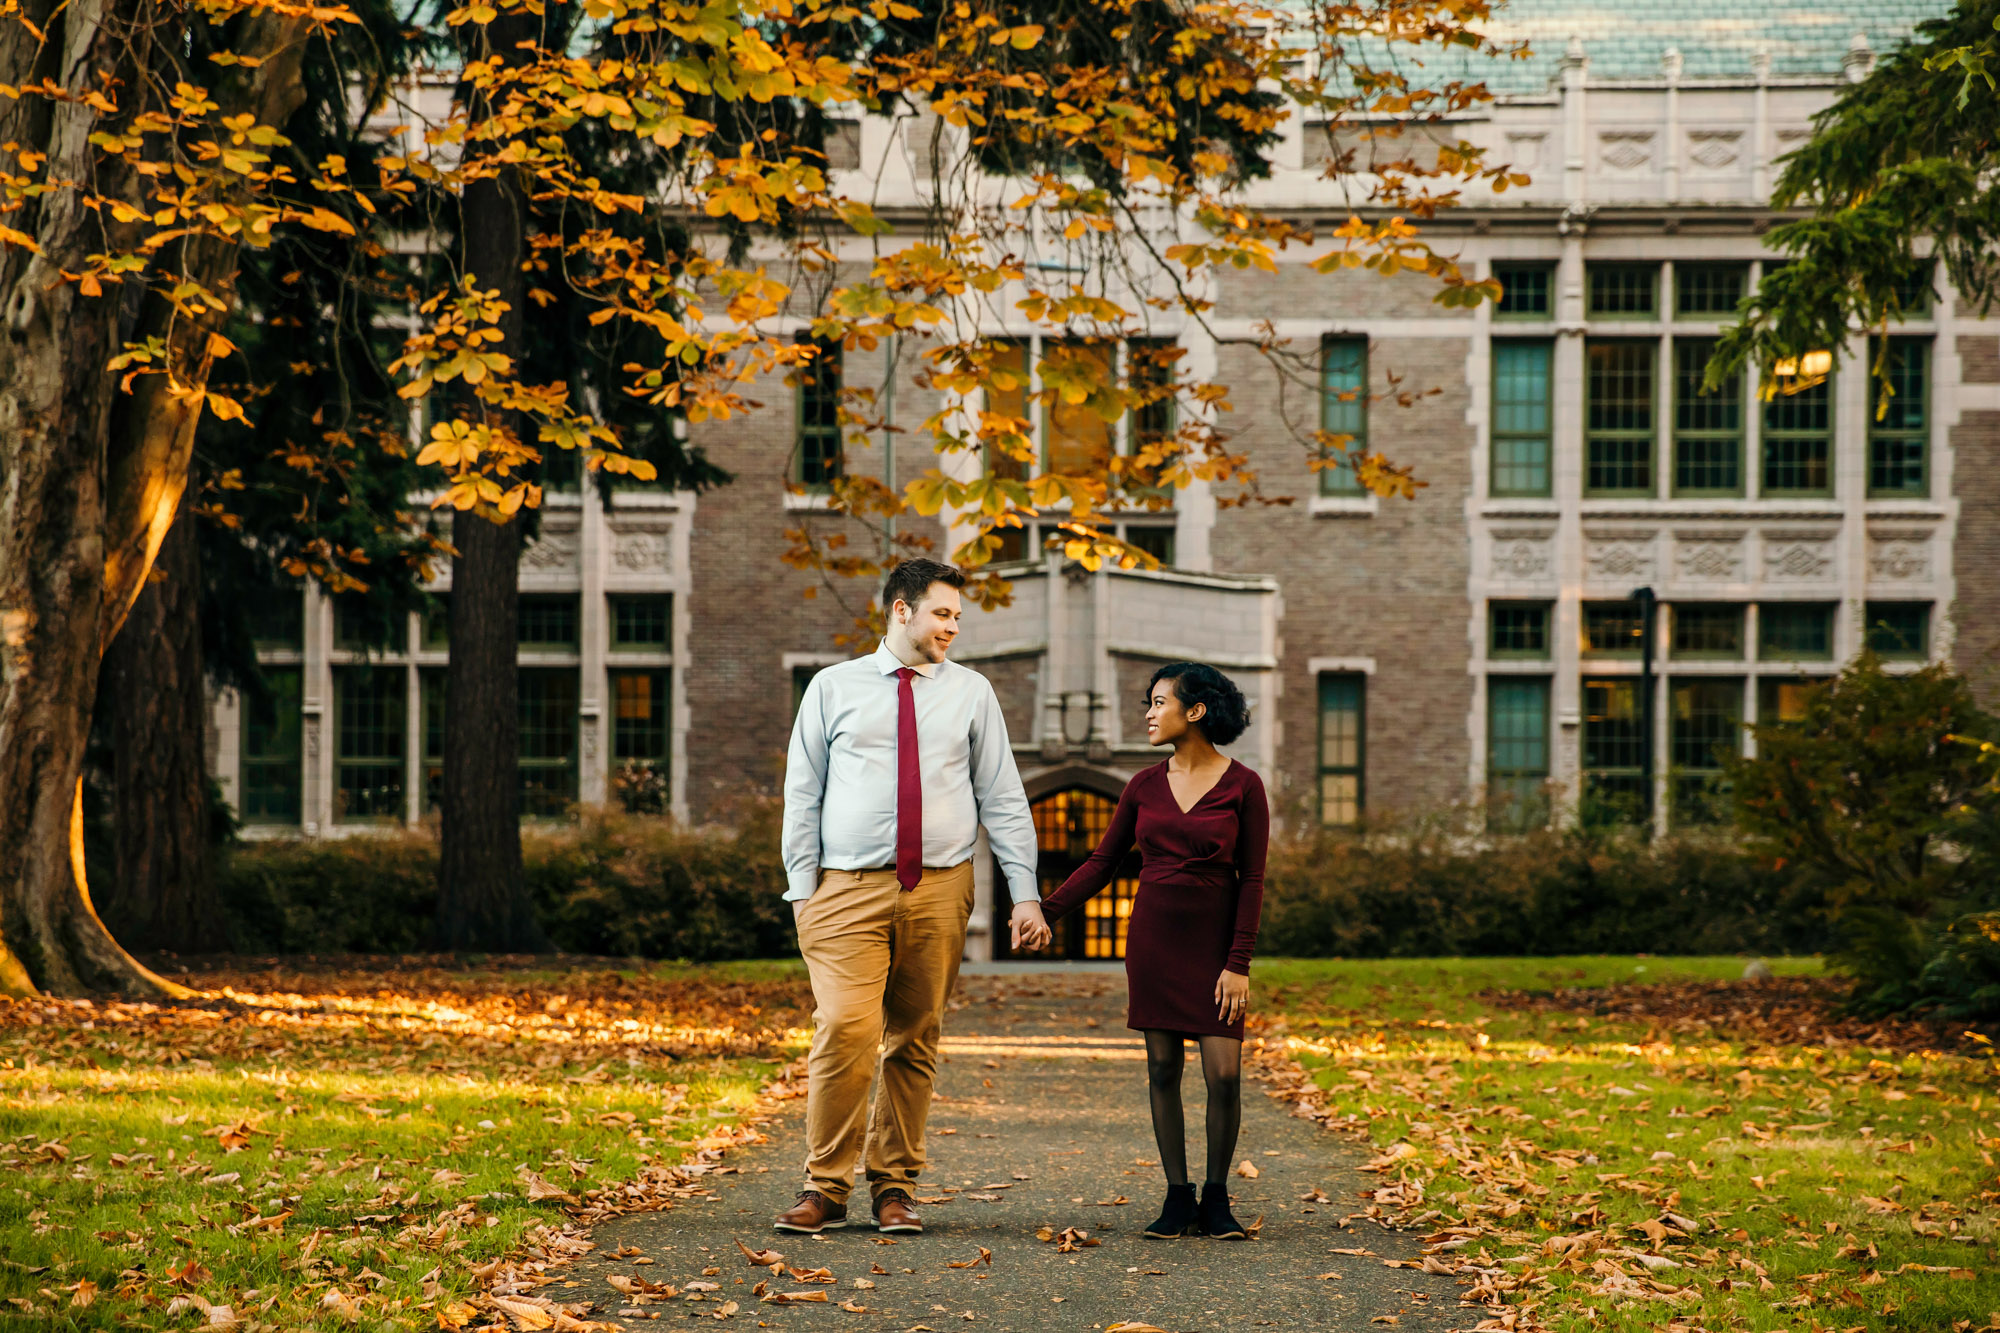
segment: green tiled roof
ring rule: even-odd
[[[1487,82],[1497,93],[1538,93],[1551,87],[1572,36],[1583,41],[1591,82],[1661,78],[1665,53],[1673,48],[1681,54],[1683,79],[1747,77],[1756,51],[1769,53],[1772,77],[1839,76],[1853,37],[1862,33],[1878,59],[1907,40],[1920,22],[1952,12],[1949,0],[1782,0],[1768,8],[1754,0],[1509,0],[1497,7],[1487,31],[1505,44],[1525,40],[1534,54],[1525,61],[1479,62]]]

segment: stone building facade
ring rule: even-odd
[[[1493,73],[1498,100],[1448,128],[1532,176],[1528,187],[1467,199],[1428,232],[1508,295],[1470,311],[1438,307],[1423,279],[1311,271],[1296,253],[1277,272],[1217,278],[1209,320],[1149,330],[1184,347],[1187,375],[1228,383],[1235,410],[1220,419],[1279,505],[1230,506],[1201,483],[1126,523],[1163,569],[1089,572],[1023,545],[1011,606],[969,616],[954,654],[994,680],[1043,837],[1043,878],[1055,884],[1089,850],[1125,777],[1150,761],[1136,702],[1153,666],[1183,656],[1223,666],[1252,698],[1255,723],[1234,752],[1263,774],[1281,821],[1347,823],[1484,800],[1496,827],[1557,817],[1703,819],[1719,746],[1745,745],[1741,724],[1784,715],[1803,681],[1827,676],[1868,643],[1896,662],[1951,661],[1991,694],[2000,620],[2000,324],[1963,308],[1946,284],[1918,294],[1884,350],[1857,334],[1830,377],[1763,403],[1748,378],[1718,394],[1697,392],[1709,341],[1765,267],[1775,160],[1807,135],[1811,117],[1942,3],[1830,0],[1747,31],[1714,0],[1635,20],[1564,0],[1515,0],[1496,35],[1529,40],[1536,54]],[[774,556],[799,522],[831,522],[810,486],[827,444],[814,391],[769,384],[762,411],[700,428],[700,441],[737,479],[702,496],[594,487],[552,496],[522,570],[524,706],[524,780],[544,807],[631,797],[690,821],[724,818],[737,794],[776,787],[796,695],[859,609]],[[335,608],[309,591],[298,626],[268,643],[265,658],[296,690],[268,717],[217,700],[218,776],[254,828],[327,835],[423,818],[435,760],[432,685],[445,653],[413,616],[406,651],[365,658],[344,646]],[[1254,202],[1313,223],[1343,220],[1347,208],[1320,174],[1330,148],[1324,127],[1295,122]],[[1302,434],[1324,424],[1413,467],[1425,485],[1413,501],[1358,495],[1339,472],[1312,472]],[[912,188],[911,120],[867,120],[844,135],[886,204]],[[912,375],[913,347],[847,353],[841,371],[855,383],[882,384],[895,355],[894,419],[915,423],[939,405]],[[1078,956],[1116,956],[1135,882],[1129,874],[1068,935]],[[982,855],[971,954],[988,955],[1006,904]],[[1302,395],[1258,348],[1274,333],[1319,382]],[[895,479],[897,434],[844,464]],[[1898,392],[1881,414],[1867,364],[1886,349]],[[1651,708],[1640,694],[1645,596],[1654,600]],[[966,530],[948,519],[924,529],[946,551]]]

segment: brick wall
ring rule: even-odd
[[[1380,404],[1371,409],[1370,444],[1430,483],[1414,501],[1382,500],[1375,515],[1315,516],[1308,511],[1318,482],[1305,463],[1306,451],[1262,405],[1274,401],[1276,377],[1254,348],[1232,343],[1221,348],[1219,370],[1238,409],[1224,423],[1255,462],[1265,494],[1296,497],[1289,508],[1224,509],[1219,515],[1211,542],[1218,571],[1273,574],[1282,584],[1278,781],[1271,785],[1274,804],[1289,813],[1308,799],[1316,783],[1317,689],[1307,664],[1313,657],[1374,658],[1377,670],[1367,689],[1366,804],[1376,813],[1425,807],[1464,797],[1472,684],[1467,674],[1467,586],[1469,550],[1464,511],[1470,480],[1472,428],[1466,424],[1465,339],[1379,340],[1370,350],[1371,377],[1377,390],[1390,370],[1402,376],[1406,389],[1443,389],[1409,408]]]
[[[2000,336],[1959,334],[1955,340],[1957,353],[1961,362],[1962,382],[1983,384],[2000,383]]]
[[[1960,507],[1954,552],[1957,598],[1951,610],[1956,632],[1954,665],[1969,677],[1987,707],[2000,707],[2000,411],[1967,411],[1953,430],[1955,488]],[[1962,353],[1968,339],[1958,339]]]
[[[727,801],[747,789],[777,790],[791,723],[791,680],[781,661],[785,652],[853,652],[835,645],[834,635],[850,631],[880,585],[875,579],[837,579],[838,590],[821,589],[819,576],[784,565],[785,531],[801,522],[845,531],[854,551],[872,550],[874,537],[851,519],[786,509],[784,483],[791,470],[795,443],[796,391],[773,376],[747,392],[760,406],[746,415],[694,426],[691,438],[736,480],[700,497],[695,507],[691,561],[689,665],[685,671],[689,726],[687,774],[689,814],[696,821],[719,817]],[[906,345],[899,366],[895,421],[906,428],[935,410],[935,396],[917,387],[911,373],[918,363],[913,346]],[[882,349],[847,354],[847,383],[880,386],[885,364]],[[917,435],[899,435],[898,473],[904,479],[933,464],[933,457]],[[868,449],[848,451],[849,472],[880,477],[885,466],[878,432]],[[937,522],[910,517],[902,529],[932,538],[932,555],[941,555],[942,531]]]
[[[1336,318],[1345,315],[1361,318],[1457,317],[1471,319],[1470,311],[1449,309],[1435,303],[1433,298],[1440,289],[1435,279],[1408,272],[1385,278],[1363,270],[1340,270],[1322,275],[1302,264],[1284,262],[1275,273],[1254,270],[1231,273],[1223,279],[1217,302],[1218,317],[1255,319]]]
[[[994,689],[1001,706],[1011,744],[1025,744],[1033,740],[1035,716],[1040,696],[1040,654],[1025,654],[973,661],[969,665],[987,677]]]

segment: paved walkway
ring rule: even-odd
[[[1359,1216],[1358,1191],[1381,1182],[1354,1169],[1361,1158],[1348,1143],[1290,1114],[1255,1081],[1245,1083],[1244,1131],[1236,1158],[1256,1165],[1256,1178],[1231,1177],[1237,1214],[1246,1224],[1264,1218],[1257,1238],[1247,1242],[1143,1239],[1164,1192],[1147,1111],[1142,1048],[1124,1025],[1124,978],[1114,973],[967,977],[949,1015],[922,1197],[923,1235],[888,1238],[856,1225],[821,1238],[775,1233],[769,1223],[801,1189],[803,1102],[794,1102],[768,1130],[769,1144],[732,1152],[707,1201],[614,1221],[596,1230],[597,1253],[571,1275],[581,1283],[558,1298],[590,1298],[613,1317],[632,1306],[609,1281],[611,1275],[673,1285],[680,1295],[641,1309],[680,1326],[738,1303],[728,1322],[782,1328],[888,1330],[981,1328],[1001,1333],[1102,1329],[1131,1320],[1176,1333],[1267,1328],[1333,1333],[1467,1328],[1482,1314],[1459,1306],[1457,1280],[1383,1265],[1383,1258],[1414,1259],[1422,1248],[1417,1236],[1388,1233]],[[784,1276],[768,1290],[825,1292],[827,1303],[764,1304],[751,1290],[766,1275],[743,1259],[735,1241],[776,1250],[793,1269],[830,1269],[838,1285],[813,1284]],[[1200,1171],[1203,1104],[1197,1052],[1190,1045],[1185,1073],[1191,1163]],[[1102,1244],[1064,1254],[1036,1232],[1083,1228]],[[687,1300],[690,1282],[717,1284],[700,1301]],[[857,1187],[854,1216],[867,1218],[866,1193]],[[626,1314],[628,1331],[650,1326]]]

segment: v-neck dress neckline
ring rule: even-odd
[[[1164,760],[1161,765],[1162,780],[1166,785],[1169,798],[1175,809],[1183,816],[1192,815],[1200,805],[1226,782],[1237,767],[1237,761],[1230,757],[1221,776],[1189,806],[1182,808],[1172,787],[1170,770]]]

